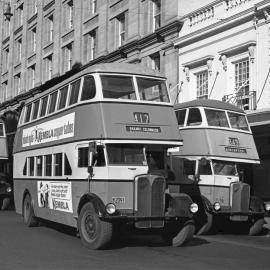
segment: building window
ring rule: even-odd
[[[1,100],[4,101],[6,100],[7,94],[8,81],[6,81],[2,83]]]
[[[50,80],[52,78],[53,70],[53,58],[52,60],[53,55],[52,54],[50,55],[45,58],[44,59],[44,81]]]
[[[21,90],[21,75],[19,72],[18,74],[14,76],[14,88],[17,93],[19,93]]]
[[[16,23],[16,28],[17,28],[23,25],[23,4],[21,4],[16,10],[16,15],[15,19]]]
[[[196,74],[196,81],[197,95],[197,99],[207,99],[208,97],[208,71],[203,71]]]
[[[152,0],[153,6],[153,31],[154,31],[160,27],[161,25],[161,0]]]
[[[52,42],[53,40],[54,24],[54,18],[52,13],[47,19],[46,23],[47,27],[47,34],[46,32],[47,40],[48,42]]]
[[[29,67],[28,70],[28,89],[30,89],[34,88],[35,84],[35,77],[36,67],[37,66],[33,65]]]
[[[29,3],[30,1],[29,5],[29,17],[31,17],[37,13],[37,0],[28,0]]]
[[[16,62],[20,62],[22,57],[22,38],[19,38],[19,39],[15,41],[15,47],[16,49],[15,54],[16,52],[15,58]]]
[[[3,34],[4,39],[10,36],[10,21],[8,20],[4,20],[3,25],[4,23],[3,30],[4,31]]]
[[[249,91],[250,87],[249,76],[249,61],[250,60],[246,59],[235,63],[235,90],[237,98],[237,105],[241,107],[245,110],[249,110]]]
[[[63,48],[63,63],[62,61],[63,68],[63,72],[67,72],[67,71],[71,70],[72,66],[72,63],[73,59],[72,61],[73,51],[73,44],[71,43],[69,44],[64,47]]]
[[[68,1],[66,4],[65,9],[65,23],[66,29],[72,29],[73,27],[73,21],[74,11],[74,7],[73,0],[72,1]]]
[[[85,18],[89,16],[94,15],[97,11],[97,0],[84,0],[84,16]]]
[[[155,54],[151,56],[150,55],[151,61],[151,68],[156,70],[160,70],[160,54],[158,53],[156,54]]]
[[[36,52],[36,27],[35,27],[31,29],[30,32],[30,46],[31,52]]]
[[[118,45],[119,47],[125,44],[126,40],[126,34],[127,22],[126,18],[127,16],[127,12],[121,14],[116,18],[117,20],[117,26],[118,32],[117,30],[118,41]]]
[[[97,29],[94,29],[83,38],[85,38],[84,42],[84,58],[86,62],[88,62],[96,58],[97,39]]]
[[[4,72],[7,71],[8,67],[9,59],[9,48],[5,48],[7,49],[4,49],[3,54],[3,60],[2,67]]]

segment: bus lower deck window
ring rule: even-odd
[[[62,153],[56,153],[58,154],[54,154],[54,175],[57,176],[62,176]]]
[[[45,176],[52,176],[52,155],[45,155]]]

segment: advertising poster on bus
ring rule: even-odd
[[[73,212],[72,205],[71,186],[71,182],[60,182],[42,181],[38,181],[38,188],[37,186],[38,192],[38,203],[39,207],[44,208],[48,208],[54,210],[62,211],[67,212]]]

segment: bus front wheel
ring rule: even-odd
[[[38,222],[37,218],[35,217],[30,194],[26,194],[26,195],[23,202],[23,220],[25,224],[29,227],[32,227],[37,226]]]
[[[195,231],[195,227],[193,223],[194,222],[186,222],[183,226],[183,224],[176,223],[178,224],[171,224],[165,227],[162,237],[167,243],[175,247],[178,247],[183,245],[189,241],[190,241],[193,236]],[[179,229],[180,227],[180,231]]]
[[[100,220],[100,219],[95,210],[93,204],[89,202],[83,206],[79,215],[78,222],[78,228],[81,240],[84,246],[90,249],[99,249],[103,248],[107,246],[111,240],[112,236],[112,223]]]
[[[255,220],[250,222],[248,234],[252,236],[257,235],[262,231],[264,223],[264,219],[262,218]]]

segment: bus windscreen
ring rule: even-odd
[[[144,152],[144,149],[142,145],[120,144],[109,144],[107,145],[107,149],[108,161],[109,165],[115,165],[144,166],[147,164]]]
[[[136,100],[135,88],[134,87],[133,82],[133,78],[130,76],[126,76],[106,75],[100,75],[101,79],[103,95],[104,98],[121,99],[125,99]]]
[[[226,115],[225,111],[216,110],[210,109],[205,109],[205,112],[207,120],[209,126],[222,127],[229,127],[229,124]]]
[[[169,102],[169,98],[165,82],[166,81],[147,78],[143,78],[137,77],[138,88],[141,101],[142,100],[150,101],[163,102]]]
[[[228,112],[228,115],[230,122],[232,128],[237,129],[248,131],[249,131],[249,129],[247,121],[245,115],[240,114],[231,112]]]

